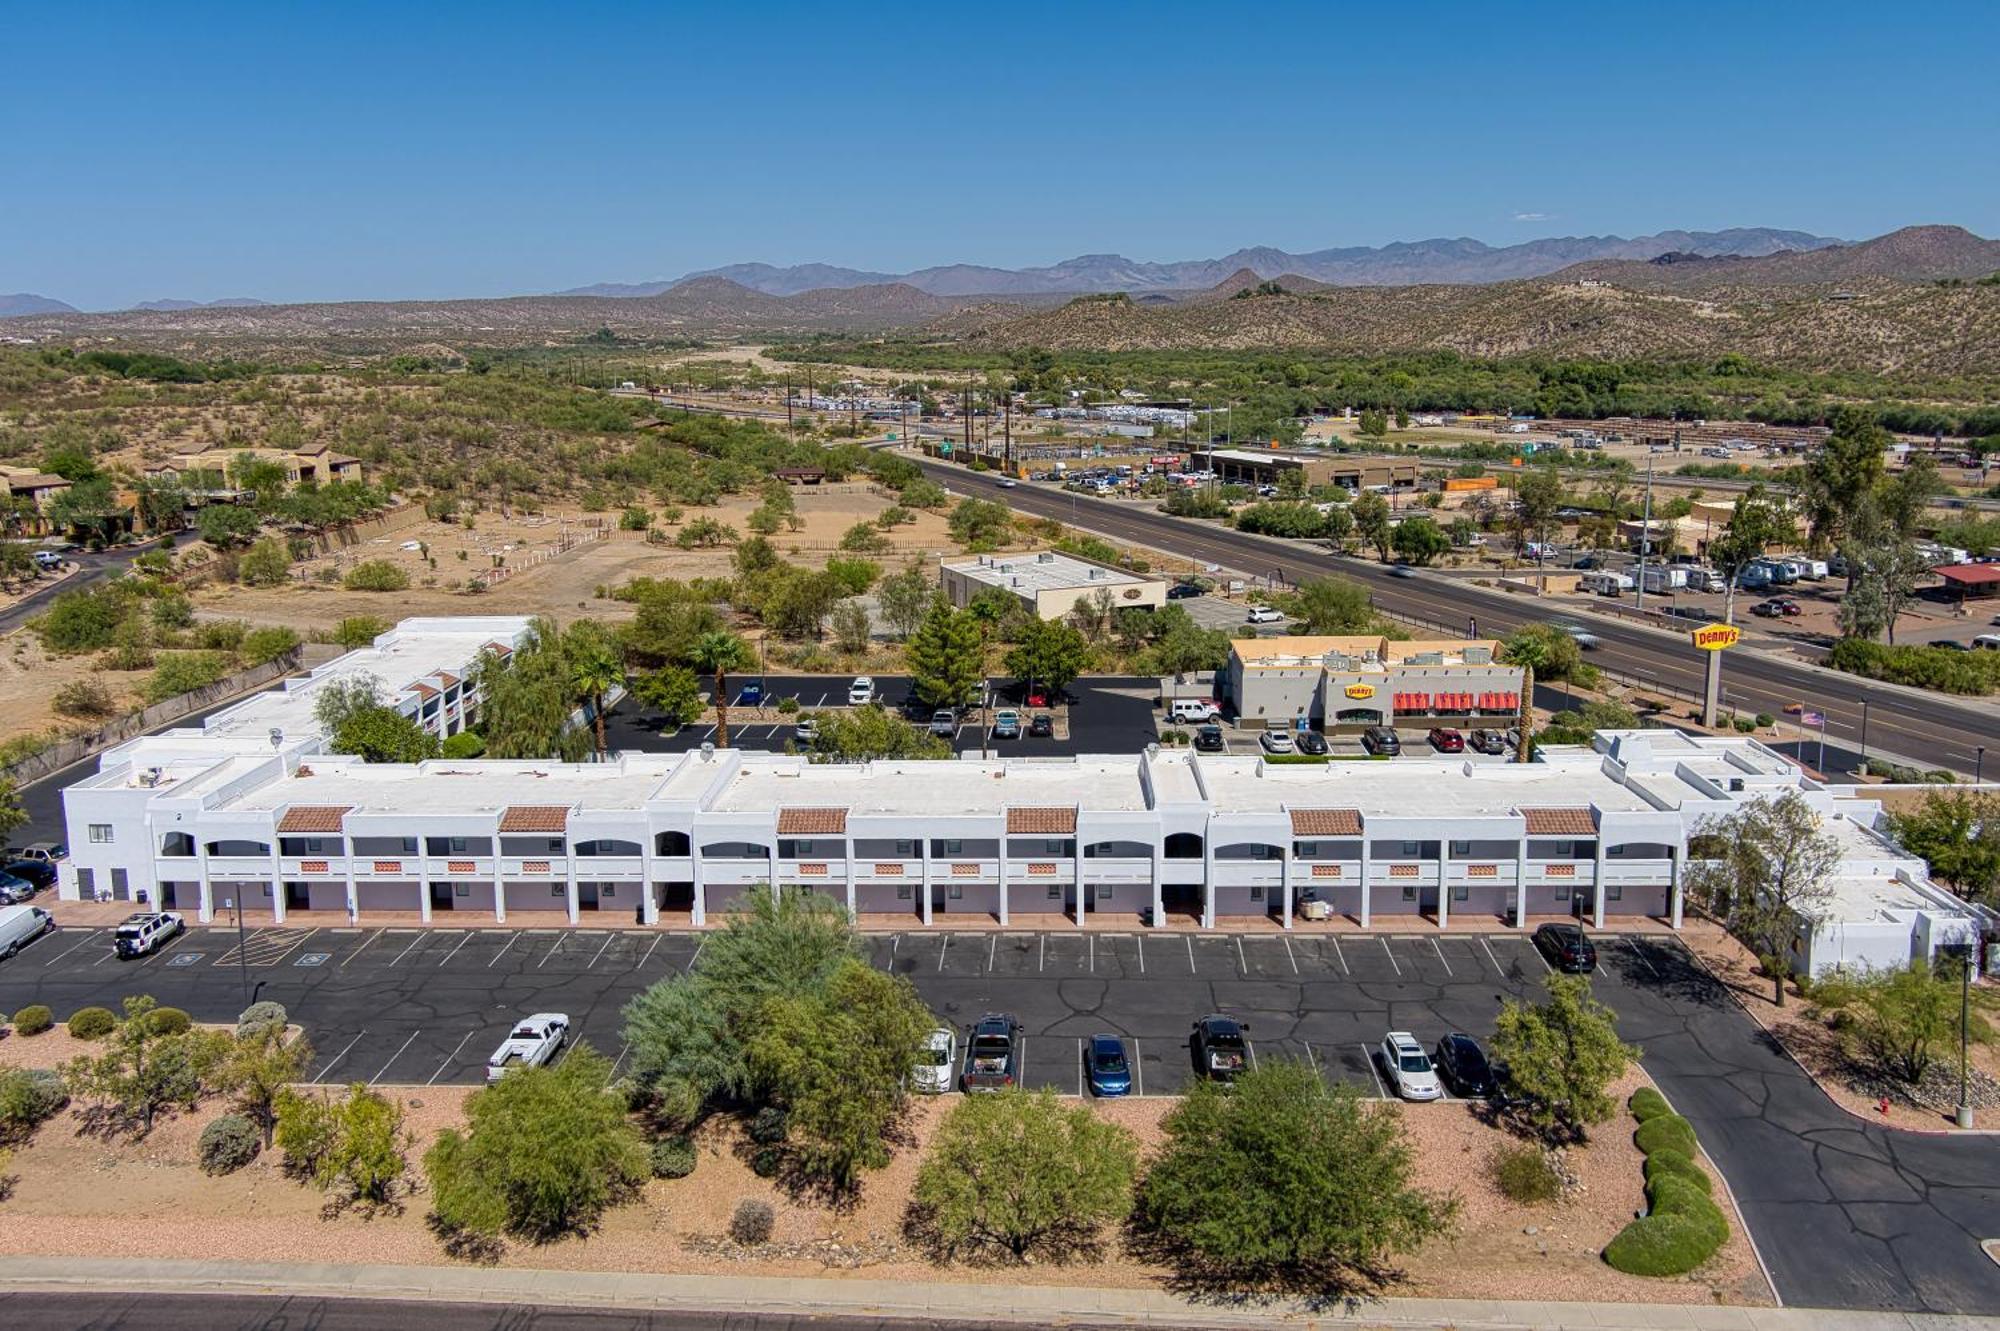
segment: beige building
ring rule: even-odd
[[[1237,640],[1233,643],[1223,691],[1241,726],[1291,729],[1301,717],[1316,729],[1354,731],[1370,726],[1506,726],[1517,715],[1524,675],[1521,668],[1497,663],[1498,641],[1443,640],[1401,641],[1371,636],[1293,636]]]
[[[35,469],[12,466],[0,466],[0,480],[4,480],[12,499],[31,501],[38,510],[45,511],[54,498],[71,487],[71,483],[63,477]]]
[[[204,473],[227,478],[231,467],[238,457],[248,454],[260,461],[277,463],[285,469],[287,483],[294,485],[305,482],[322,486],[337,481],[360,483],[365,479],[363,465],[358,458],[336,452],[323,442],[296,451],[258,447],[241,448],[219,447],[179,455],[171,460],[147,465],[143,474],[149,479],[177,482],[194,474]]]
[[[963,608],[987,588],[1002,590],[1017,598],[1026,609],[1047,621],[1064,617],[1081,601],[1102,592],[1110,595],[1114,608],[1158,609],[1166,603],[1167,581],[1058,552],[983,555],[940,562],[940,586],[950,603]]]
[[[1294,453],[1273,450],[1217,448],[1192,452],[1191,465],[1211,471],[1224,483],[1253,486],[1278,485],[1283,473],[1300,473],[1307,488],[1336,484],[1355,491],[1371,486],[1415,487],[1420,473],[1419,463],[1337,454]]]

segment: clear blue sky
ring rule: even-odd
[[[1914,222],[1949,222],[2000,235],[2000,108],[1988,68],[2000,42],[2000,4],[1402,4],[862,6],[425,3],[28,5],[3,8],[6,150],[0,157],[0,291],[33,291],[96,309],[152,298],[332,299],[501,295],[661,277],[735,261],[822,261],[887,270],[964,260],[1015,266],[1110,250],[1146,260],[1207,257],[1255,243],[1299,250],[1458,234],[1501,244],[1541,236],[1767,224],[1859,239]]]

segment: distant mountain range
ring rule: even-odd
[[[266,306],[270,303],[252,298],[238,297],[203,302],[179,299],[165,299],[141,302],[131,308],[142,311],[177,311],[207,308],[245,308]]]
[[[1497,248],[1468,238],[1400,242],[1378,247],[1335,248],[1297,254],[1269,247],[1244,248],[1221,258],[1162,263],[1137,261],[1116,254],[1079,256],[1050,266],[1014,269],[968,264],[929,267],[902,274],[879,273],[816,263],[786,267],[752,262],[691,273],[678,278],[631,284],[599,284],[556,293],[567,296],[641,297],[657,295],[698,279],[721,278],[769,295],[787,296],[810,290],[903,283],[932,295],[948,297],[1107,292],[1191,292],[1207,289],[1245,269],[1264,279],[1290,274],[1335,286],[1476,284],[1540,276],[1580,263],[1604,260],[1649,260],[1669,252],[1700,256],[1762,256],[1827,248],[1843,242],[1805,232],[1764,228],[1739,228],[1713,232],[1670,231],[1634,238],[1611,236],[1550,238]]]
[[[0,294],[0,318],[82,313],[78,308],[65,302],[31,293]],[[165,299],[141,302],[129,308],[136,311],[179,311],[210,308],[245,308],[265,306],[269,303],[251,298],[237,297],[204,302],[179,299]]]
[[[74,314],[79,312],[75,307],[63,302],[31,293],[0,294],[0,318],[42,315]]]

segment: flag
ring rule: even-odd
[[[1826,723],[1826,716],[1821,712],[1807,711],[1802,713],[1799,719],[1802,725],[1810,727],[1823,727]]]

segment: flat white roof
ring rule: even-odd
[[[1469,817],[1506,815],[1519,808],[1596,808],[1610,811],[1653,812],[1653,806],[1603,770],[1601,757],[1593,753],[1586,759],[1547,761],[1525,764],[1468,762],[1462,759],[1402,759],[1273,766],[1251,757],[1198,757],[1203,784],[1220,812],[1274,812],[1284,808],[1357,808],[1367,817]]]
[[[580,806],[580,812],[640,810],[655,796],[676,756],[628,755],[615,762],[574,764],[530,761],[433,761],[420,764],[368,764],[352,758],[313,758],[294,774],[266,783],[225,803],[227,812],[265,812],[301,805],[350,807],[349,817],[373,815],[475,815],[493,813],[512,805]]]
[[[943,567],[970,579],[1029,597],[1039,592],[1103,586],[1133,585],[1155,580],[1062,553],[1045,551],[1016,554],[981,555],[966,559],[940,561]]]
[[[1142,811],[1148,807],[1138,775],[1138,756],[1035,760],[882,761],[853,765],[809,764],[802,759],[746,762],[710,806],[716,812],[762,812],[787,807],[845,807],[854,816],[998,815],[1011,806],[1075,806],[1087,812]]]

